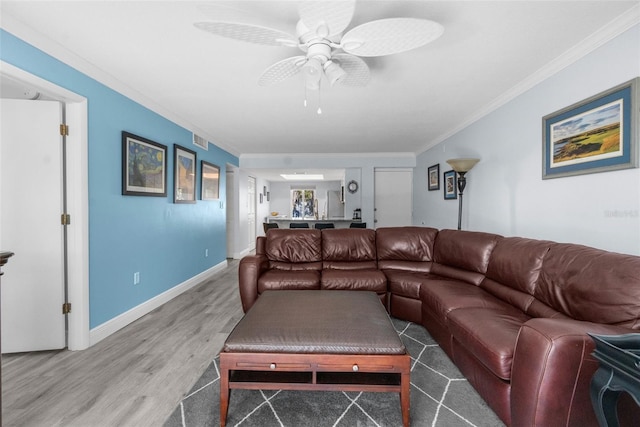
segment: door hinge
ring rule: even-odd
[[[68,136],[69,134],[69,126],[65,124],[60,124],[60,135],[63,136]]]
[[[68,214],[63,213],[62,215],[61,213],[61,224],[64,225],[70,225],[71,221],[71,216]]]
[[[70,313],[71,311],[71,303],[67,302],[62,304],[62,314],[65,315]]]

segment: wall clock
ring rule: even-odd
[[[351,180],[347,185],[348,192],[352,194],[357,192],[358,190],[358,185],[357,181],[353,180]]]

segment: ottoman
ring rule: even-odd
[[[410,357],[375,292],[327,290],[279,290],[264,292],[236,326],[227,339],[220,354],[220,424],[225,427],[231,389],[299,390],[399,392],[403,425],[409,427]]]

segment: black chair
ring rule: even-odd
[[[275,228],[279,228],[279,227],[277,223],[265,223],[267,222],[263,223],[263,228],[266,235],[267,230],[270,229]]]
[[[309,224],[308,223],[292,222],[289,224],[289,228],[309,228]]]
[[[352,222],[349,228],[367,228],[366,226],[366,222]]]
[[[331,229],[335,228],[334,223],[315,223],[315,229]]]

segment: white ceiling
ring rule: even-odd
[[[0,1],[3,28],[58,57],[73,66],[194,131],[235,155],[263,153],[318,153],[397,152],[420,153],[639,21],[639,1],[359,1],[350,28],[368,21],[391,17],[411,17],[435,20],[446,28],[443,37],[414,51],[378,58],[365,58],[373,74],[370,84],[364,88],[324,85],[320,92],[323,115],[316,114],[317,94],[309,92],[309,107],[303,107],[304,87],[299,74],[273,87],[258,87],[257,80],[265,68],[282,59],[301,54],[294,48],[255,45],[214,36],[193,27],[195,22],[216,19],[257,24],[294,33],[297,19],[297,1]]]

